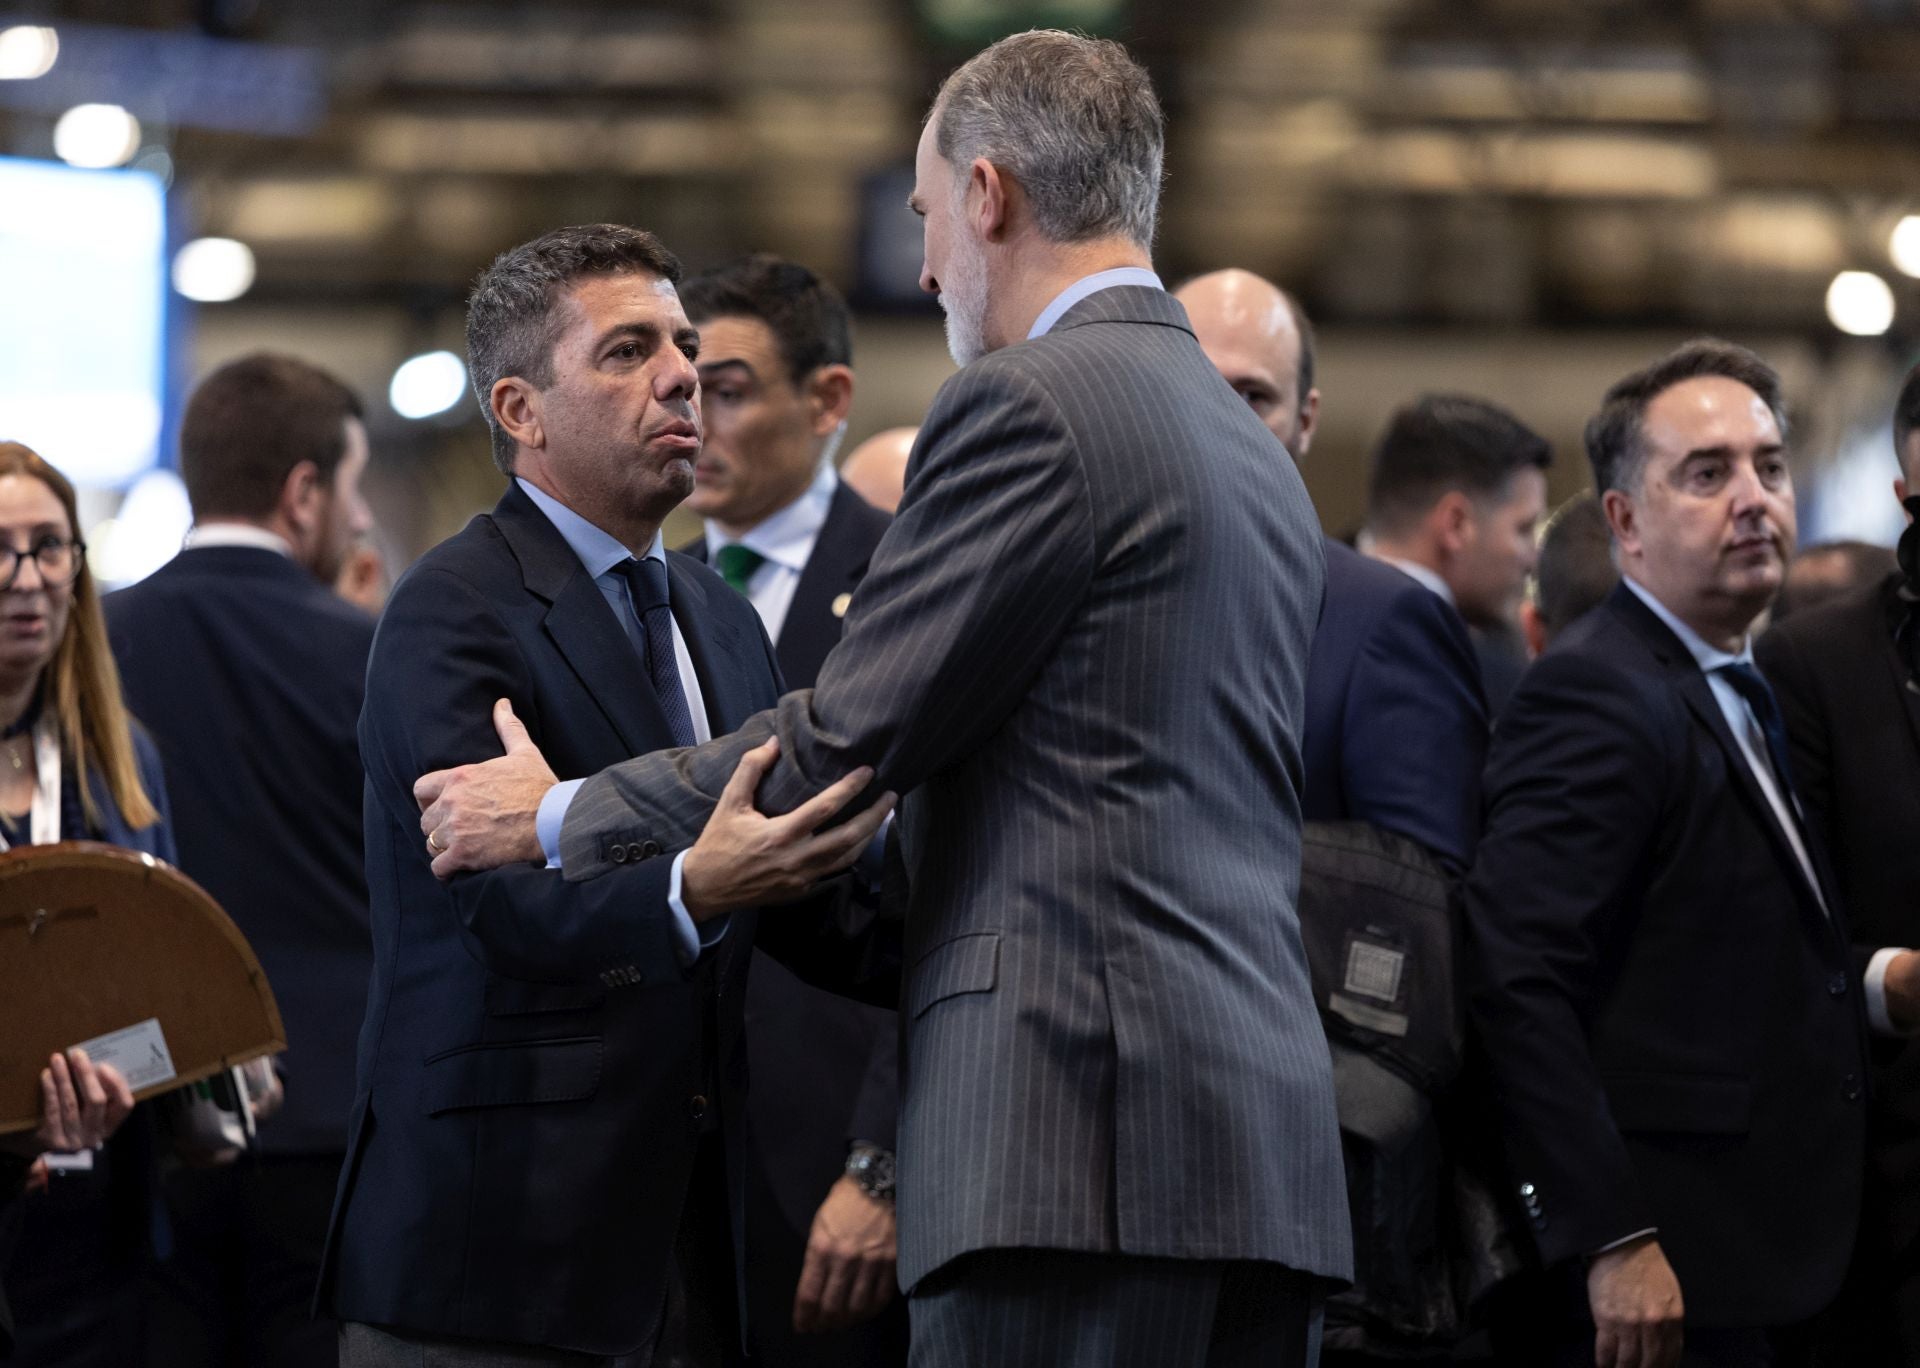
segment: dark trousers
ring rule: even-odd
[[[215,1169],[179,1169],[166,1176],[162,1190],[173,1238],[170,1254],[154,1268],[149,1289],[149,1368],[334,1368],[337,1352],[335,1323],[312,1318],[311,1305],[342,1156],[252,1156]]]
[[[745,1368],[739,1297],[722,1135],[716,1130],[703,1136],[698,1146],[676,1238],[674,1266],[662,1329],[652,1368]]]
[[[1037,1249],[984,1250],[957,1258],[918,1284],[910,1299],[912,1368],[1237,1368],[1317,1368],[1323,1295],[1315,1278],[1275,1264],[1246,1261],[1186,1260]]]

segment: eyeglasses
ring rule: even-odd
[[[73,582],[84,562],[86,546],[82,540],[47,537],[25,551],[0,542],[0,592],[13,587],[23,563],[29,559],[35,561],[43,587],[51,589],[63,588]]]

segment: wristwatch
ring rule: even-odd
[[[851,1146],[844,1168],[845,1173],[869,1198],[889,1204],[895,1201],[895,1157],[892,1151],[872,1144],[857,1142]]]

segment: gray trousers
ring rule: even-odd
[[[350,1322],[342,1324],[339,1334],[339,1368],[648,1368],[653,1358],[650,1352],[641,1356],[608,1357],[543,1347],[448,1339]]]
[[[1187,1260],[1037,1249],[985,1250],[959,1257],[922,1281],[910,1296],[911,1368],[1317,1368],[1324,1294],[1315,1278],[1277,1264],[1247,1261]]]

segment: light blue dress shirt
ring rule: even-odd
[[[527,481],[515,479],[520,488],[550,520],[590,574],[640,657],[644,658],[644,634],[625,579],[615,569],[632,556],[627,547],[616,538]],[[677,950],[685,966],[724,936],[729,917],[714,918],[703,928],[695,923],[685,907],[682,895],[683,850],[673,857],[668,894],[669,907],[675,920]],[[559,869],[559,834],[567,806],[584,780],[569,780],[555,785],[541,801],[535,827],[550,869]],[[700,684],[679,625],[674,621],[672,631],[677,666],[697,742],[712,738]],[[658,531],[644,557],[665,563],[663,539]],[[645,681],[636,673],[634,687],[645,687]]]
[[[1101,290],[1118,286],[1131,285],[1164,290],[1164,285],[1155,272],[1144,268],[1124,267],[1103,271],[1084,277],[1070,285],[1052,300],[1036,319],[1027,336],[1030,341],[1049,332],[1062,315],[1080,301]]]

